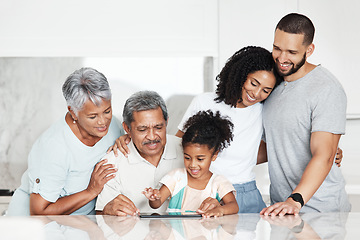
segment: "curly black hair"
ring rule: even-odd
[[[194,144],[207,145],[210,150],[213,150],[213,154],[221,151],[226,147],[230,145],[230,143],[233,139],[233,135],[232,133],[234,125],[227,117],[222,117],[218,110],[215,114],[210,110],[205,111],[200,111],[188,119],[185,124],[184,127],[186,130],[182,138],[182,143],[183,147],[189,143]]]
[[[233,106],[231,107],[236,107],[237,103],[242,102],[242,89],[248,75],[257,71],[261,71],[263,70],[272,72],[275,75],[276,81],[274,88],[283,81],[283,78],[279,75],[275,69],[275,63],[270,52],[262,47],[249,46],[243,48],[238,51],[231,57],[228,60],[224,67],[216,78],[218,82],[216,92],[217,96],[214,100],[217,102],[221,102],[223,101],[227,104]]]

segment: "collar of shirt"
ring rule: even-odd
[[[177,158],[176,144],[181,144],[181,141],[177,139],[176,140],[173,138],[178,138],[172,136],[166,135],[167,139],[163,154],[162,155],[160,161],[163,160],[172,160]],[[140,163],[144,161],[149,162],[141,156],[135,147],[132,141],[133,140],[131,140],[128,146],[130,151],[130,153],[128,156],[128,160],[130,164],[135,164]],[[177,154],[182,154],[183,153],[179,153]]]

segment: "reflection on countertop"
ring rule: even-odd
[[[48,216],[26,217],[0,217],[0,230],[4,239],[21,239],[24,235],[28,239],[49,239],[105,239],[109,240],[118,239],[223,239],[319,239],[357,239],[360,233],[360,213],[309,213],[296,216],[288,215],[281,217],[265,217],[258,214],[242,214],[230,215],[218,218],[202,219],[141,219],[138,217],[126,217],[104,216],[100,215],[92,216]]]

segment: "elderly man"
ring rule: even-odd
[[[183,167],[183,153],[180,139],[166,134],[166,128],[168,117],[167,109],[164,100],[156,92],[148,91],[142,91],[134,94],[126,101],[123,112],[123,125],[124,129],[132,139],[129,145],[130,152],[126,158],[123,154],[116,155],[112,152],[103,157],[113,164],[117,170],[116,176],[105,185],[103,190],[97,198],[96,207],[97,213],[101,213],[111,215],[135,215],[141,210],[142,212],[153,211],[149,206],[147,198],[143,196],[142,191],[147,187],[158,188],[159,181],[164,175],[173,169]],[[157,211],[162,211],[166,210],[166,204]]]

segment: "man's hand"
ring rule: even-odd
[[[198,210],[196,211],[199,213],[204,213],[209,210],[213,209],[219,206],[220,206],[220,205],[219,201],[214,198],[209,197],[205,199],[201,204]]]
[[[288,198],[285,202],[280,202],[276,203],[273,205],[263,209],[260,213],[260,215],[270,216],[268,215],[274,216],[278,215],[279,216],[283,216],[286,214],[290,214],[297,215],[299,212],[301,208],[301,204],[297,202],[295,202],[292,198]]]
[[[104,186],[107,182],[115,177],[114,173],[118,170],[116,169],[115,169],[113,164],[104,164],[108,161],[105,158],[95,165],[95,167],[91,175],[91,178],[87,188],[87,192],[88,191],[94,195],[95,198],[102,190]]]
[[[261,218],[265,220],[271,224],[272,225],[287,227],[288,229],[292,229],[292,228],[301,224],[302,220],[303,219],[299,216],[301,215],[287,215],[283,217],[264,216],[261,216]]]
[[[108,203],[106,205],[103,210],[103,214],[108,215],[124,216],[129,215],[136,215],[140,212],[139,210],[131,200],[124,195],[120,194],[115,198]]]
[[[107,153],[111,153],[109,152],[113,151],[115,156],[117,157],[118,155],[118,149],[126,158],[130,152],[128,146],[126,146],[130,143],[131,139],[129,134],[124,134],[126,135],[121,136],[117,139],[115,140],[115,144],[108,149],[107,152]]]

